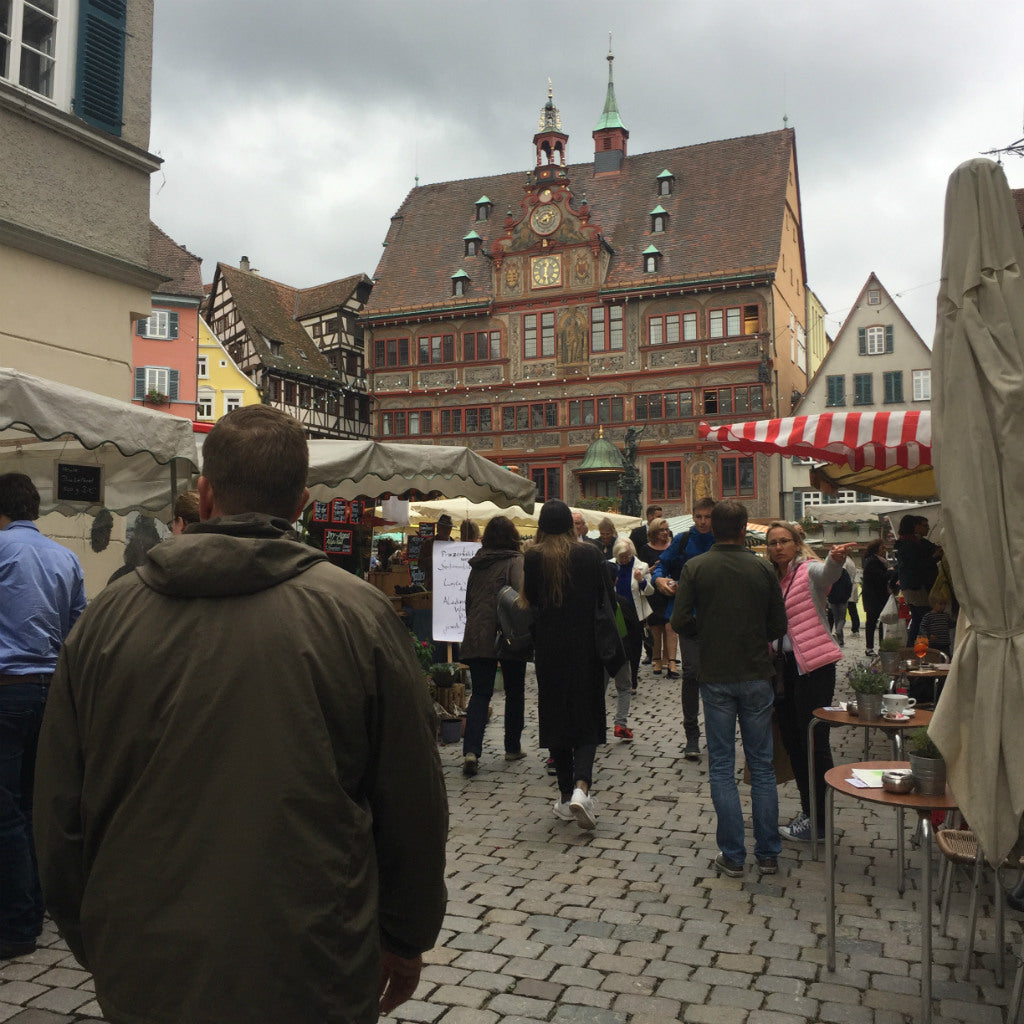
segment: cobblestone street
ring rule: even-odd
[[[448,876],[450,902],[445,927],[415,996],[392,1019],[443,1024],[554,1022],[558,1024],[798,1024],[831,1020],[845,1024],[907,1024],[920,1018],[919,852],[909,845],[912,815],[907,815],[908,883],[903,898],[896,893],[895,815],[843,797],[837,798],[837,970],[826,970],[826,900],[823,861],[811,861],[809,849],[786,842],[778,874],[759,881],[748,842],[748,872],[743,879],[718,878],[711,864],[717,851],[706,764],[683,761],[679,683],[652,676],[645,667],[629,721],[637,737],[632,744],[613,741],[598,752],[594,788],[599,823],[592,834],[554,818],[550,808],[556,791],[536,747],[535,685],[528,676],[526,760],[504,762],[499,727],[503,696],[497,693],[478,776],[461,775],[461,746],[441,747],[451,806]],[[954,967],[966,925],[967,881],[958,879],[949,938],[940,937],[934,916],[933,1021],[1001,1023],[1021,944],[1021,917],[1007,912],[1007,988],[995,986],[992,906],[982,902],[974,969],[966,983]],[[0,1022],[43,1024],[100,1020],[90,983],[49,925],[38,952],[0,967]],[[832,733],[837,762],[862,759],[862,730],[838,729]],[[790,782],[780,788],[780,818],[786,822],[798,809],[796,787]],[[891,757],[885,736],[871,733],[871,758]],[[861,637],[848,638],[847,659],[863,652]]]

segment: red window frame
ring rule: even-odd
[[[594,398],[569,400],[567,406],[568,426],[575,427],[620,423],[625,422],[625,399],[620,396],[599,396]]]
[[[380,436],[385,438],[416,436],[426,436],[432,434],[432,411],[428,409],[414,409],[410,410],[389,410],[380,412]],[[411,421],[414,416],[418,417],[418,423],[419,429],[415,431],[411,430]],[[346,415],[348,415],[348,396],[346,396]],[[354,418],[354,409],[350,418]]]
[[[395,337],[393,338],[380,338],[374,339],[374,367],[409,366],[409,337]]]
[[[765,411],[765,386],[761,384],[751,384],[747,385],[719,386],[701,388],[701,407],[704,416],[745,414],[751,412],[758,413]],[[714,407],[710,406],[713,395]]]
[[[651,460],[648,465],[648,496],[651,501],[662,500],[666,501],[677,500],[682,500],[684,479],[683,460],[679,459]],[[674,478],[678,473],[678,481]]]
[[[538,359],[553,358],[555,354],[555,337],[556,319],[554,310],[523,314],[522,324],[523,354],[524,359]]]
[[[634,396],[634,415],[636,420],[661,420],[690,419],[696,415],[693,392],[690,388],[670,391],[650,393]],[[689,400],[689,411],[683,412],[679,410],[686,405],[684,397]],[[675,405],[675,413],[670,413],[666,411],[671,405]]]
[[[721,456],[719,463],[720,498],[756,498],[756,466],[753,456],[737,456]],[[743,476],[749,474],[749,487],[745,487],[743,483]]]
[[[455,407],[444,408],[440,412],[440,434],[445,435],[460,435],[464,433],[490,433],[494,431],[494,424],[493,407],[488,405],[481,406]],[[480,424],[486,420],[486,426]]]
[[[501,432],[509,432],[525,430],[549,430],[559,427],[558,403],[553,401],[532,402],[501,406]],[[543,423],[535,423],[538,416],[543,419]]]
[[[623,307],[619,305],[591,307],[591,317],[590,330],[591,334],[590,347],[592,352],[615,352],[624,350],[623,315]]]
[[[463,361],[468,362],[475,362],[499,360],[501,356],[501,332],[497,330],[487,331],[465,332],[463,336]]]
[[[558,464],[540,464],[530,466],[528,472],[529,477],[537,487],[536,502],[541,503],[554,498],[562,499],[561,486],[562,467]]]
[[[417,338],[417,365],[437,365],[455,362],[455,336],[451,333],[432,335],[422,335]]]

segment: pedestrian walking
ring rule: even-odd
[[[709,551],[688,561],[680,574],[672,621],[678,633],[698,639],[700,692],[703,701],[712,799],[717,817],[717,840],[720,851],[715,860],[716,871],[731,877],[743,877],[746,854],[743,817],[735,774],[735,734],[738,721],[744,753],[750,770],[754,853],[760,874],[775,874],[781,846],[778,828],[778,796],[773,761],[771,721],[774,697],[769,643],[786,633],[786,617],[782,592],[770,566],[745,547],[747,509],[740,502],[727,500],[716,503],[711,511],[711,526],[715,541]]]
[[[33,953],[43,925],[44,909],[33,842],[33,801],[37,742],[50,684],[62,644],[86,605],[83,574],[79,561],[71,551],[40,533],[34,522],[39,518],[40,496],[30,477],[21,473],[0,474],[0,960]]]
[[[205,439],[198,525],[153,547],[135,572],[107,587],[85,612],[61,652],[40,737],[35,808],[40,873],[49,911],[75,957],[94,976],[96,997],[105,1019],[117,1024],[310,1021],[369,1024],[411,997],[444,918],[447,810],[430,702],[407,632],[381,593],[298,540],[291,525],[307,504],[308,449],[302,425],[269,405],[254,405],[224,415]]]

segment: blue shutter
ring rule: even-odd
[[[127,0],[81,0],[80,7],[75,93],[73,106],[74,112],[88,124],[117,136],[121,136]]]
[[[863,356],[867,354],[866,331],[866,328],[858,328],[858,339],[859,355]]]
[[[134,398],[141,401],[145,396],[145,391],[146,371],[145,367],[137,367],[134,372],[135,374],[135,381]]]
[[[179,381],[180,371],[176,369],[169,369],[169,394],[168,396],[171,401],[177,401],[179,396]]]
[[[893,325],[886,325],[885,330],[885,352],[889,354],[893,353],[894,349]]]
[[[168,335],[169,339],[177,339],[179,332],[179,314],[175,312],[170,312],[168,318]]]
[[[148,318],[145,317],[137,319],[136,323],[136,332],[139,337],[147,337],[147,332]]]

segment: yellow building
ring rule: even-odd
[[[197,362],[197,374],[198,382],[195,420],[212,423],[226,413],[238,407],[260,404],[261,400],[257,387],[239,368],[204,320],[199,318]]]

